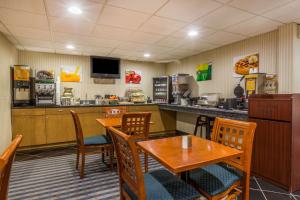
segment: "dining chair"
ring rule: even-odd
[[[256,127],[256,123],[233,120],[228,119],[216,118],[213,129],[212,137],[212,141],[219,143],[226,146],[240,150],[243,152],[241,156],[237,158],[225,161],[221,163],[211,165],[191,171],[189,175],[190,183],[194,185],[202,194],[210,200],[222,199],[226,196],[226,199],[235,199],[241,192],[238,188],[240,185],[242,188],[242,196],[244,200],[249,200],[250,178],[251,159],[252,153],[253,140]]]
[[[77,148],[76,169],[80,168],[79,167],[79,161],[81,156],[81,160],[80,179],[84,178],[85,156],[87,154],[93,154],[102,153],[102,161],[104,161],[104,152],[110,151],[110,164],[112,171],[113,169],[113,145],[110,139],[105,135],[99,135],[88,137],[83,137],[83,133],[81,125],[80,120],[77,113],[71,109],[70,113],[71,112],[73,119],[75,127]]]
[[[125,133],[129,135],[139,135],[141,139],[148,139],[149,133],[150,124],[151,114],[150,112],[134,112],[132,113],[125,113],[124,115],[123,113],[121,130]],[[148,155],[145,151],[144,154],[144,169],[146,173],[148,170]],[[139,152],[142,152],[142,150],[139,150]]]
[[[127,112],[127,107],[125,106],[116,106],[112,107],[103,107],[106,119],[107,118],[113,118],[122,117],[123,114]]]
[[[8,197],[9,177],[10,178],[11,169],[14,159],[17,147],[18,147],[22,139],[22,135],[16,135],[15,139],[13,140],[9,146],[0,157],[0,199],[2,200],[6,200]]]
[[[136,145],[136,141],[140,139],[144,139],[142,135],[136,134],[129,135],[122,131],[118,129],[113,127],[108,127],[111,134],[117,157],[119,179],[120,195],[120,200],[175,200],[179,199],[183,200],[192,199],[196,199],[201,196],[197,190],[166,170],[162,169],[143,174],[141,167],[138,150]]]

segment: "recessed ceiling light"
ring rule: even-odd
[[[75,49],[74,45],[68,44],[70,45],[66,45],[66,48],[69,49]]]
[[[198,35],[198,31],[192,30],[188,32],[188,36],[193,37]]]
[[[148,53],[144,53],[144,57],[149,58],[151,55]]]
[[[70,13],[75,14],[77,15],[82,14],[82,10],[78,7],[74,6],[70,7],[69,6],[68,10]]]

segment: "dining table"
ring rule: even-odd
[[[210,164],[214,164],[241,156],[243,152],[239,150],[217,143],[213,141],[194,136],[190,136],[192,141],[192,146],[186,149],[182,147],[182,141],[184,136],[177,136],[175,137],[171,137],[159,139],[142,141],[136,143],[144,152],[146,152],[159,162],[166,168],[172,172],[176,174],[180,174],[201,167],[206,166]]]

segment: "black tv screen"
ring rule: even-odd
[[[94,78],[106,78],[119,79],[120,77],[120,59],[118,58],[100,57],[95,56],[91,56],[90,58],[91,68],[91,77]]]

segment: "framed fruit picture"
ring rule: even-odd
[[[141,71],[128,69],[129,70],[125,70],[125,83],[128,84],[140,84],[142,79]]]
[[[211,80],[212,78],[212,64],[210,63],[206,63],[204,64],[198,65],[196,69],[196,80],[199,81],[204,81]]]

